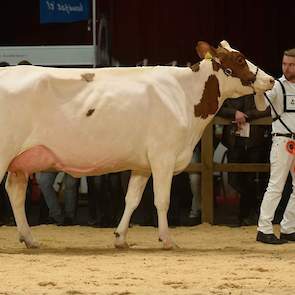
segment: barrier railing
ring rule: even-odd
[[[219,117],[215,117],[211,123],[207,126],[201,140],[201,163],[191,163],[185,170],[186,172],[191,173],[201,173],[201,187],[202,209],[202,222],[207,222],[214,225],[214,191],[213,182],[214,172],[269,172],[269,167],[270,167],[268,163],[230,163],[222,164],[213,162],[213,155],[214,151],[213,144],[213,125],[216,124],[223,125],[227,125],[231,123],[230,120]],[[271,125],[272,121],[270,117],[266,117],[251,121],[251,125]]]

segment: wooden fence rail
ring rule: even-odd
[[[201,173],[201,187],[202,209],[202,222],[207,222],[214,225],[214,205],[213,184],[214,172],[269,172],[269,163],[230,163],[222,164],[213,162],[213,154],[214,150],[213,145],[213,125],[216,124],[222,125],[226,125],[230,124],[230,120],[221,118],[216,116],[213,121],[207,127],[202,137],[201,142],[201,163],[191,163],[185,170],[186,172],[191,173]],[[265,117],[267,118],[262,118],[251,121],[251,125],[270,125],[272,121],[270,117]]]

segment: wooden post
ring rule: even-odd
[[[185,170],[186,172],[191,173],[201,172],[201,191],[202,213],[202,222],[206,222],[214,225],[214,172],[220,172],[218,171],[229,172],[269,172],[270,167],[269,163],[228,163],[224,164],[218,163],[213,163],[213,157],[214,153],[213,146],[213,124],[217,124],[224,125],[231,124],[231,120],[218,117],[215,117],[212,122],[208,125],[203,134],[201,141],[201,163],[191,163]],[[256,125],[271,125],[272,121],[271,117],[264,118],[260,118],[252,121],[251,124]]]
[[[202,222],[206,222],[212,224],[214,223],[214,205],[213,182],[213,126],[213,122],[211,122],[206,128],[203,134],[201,141],[201,154],[202,170],[201,179],[202,213]]]

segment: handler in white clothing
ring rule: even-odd
[[[270,156],[271,171],[268,186],[261,205],[260,214],[258,225],[257,241],[270,244],[282,244],[291,241],[295,241],[295,48],[283,52],[282,68],[283,76],[275,84],[272,90],[266,93],[272,104],[272,114],[273,120],[272,127],[273,141]],[[280,201],[286,180],[290,171],[292,178],[293,191],[291,195],[282,220],[280,224],[281,228],[280,239],[274,236],[272,222],[276,209]]]

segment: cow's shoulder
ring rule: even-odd
[[[220,96],[220,93],[219,82],[216,76],[214,75],[210,75],[205,83],[204,88],[200,102],[196,105],[195,106],[195,116],[198,117],[205,119],[210,115],[214,115],[217,112],[218,108],[218,100]]]

